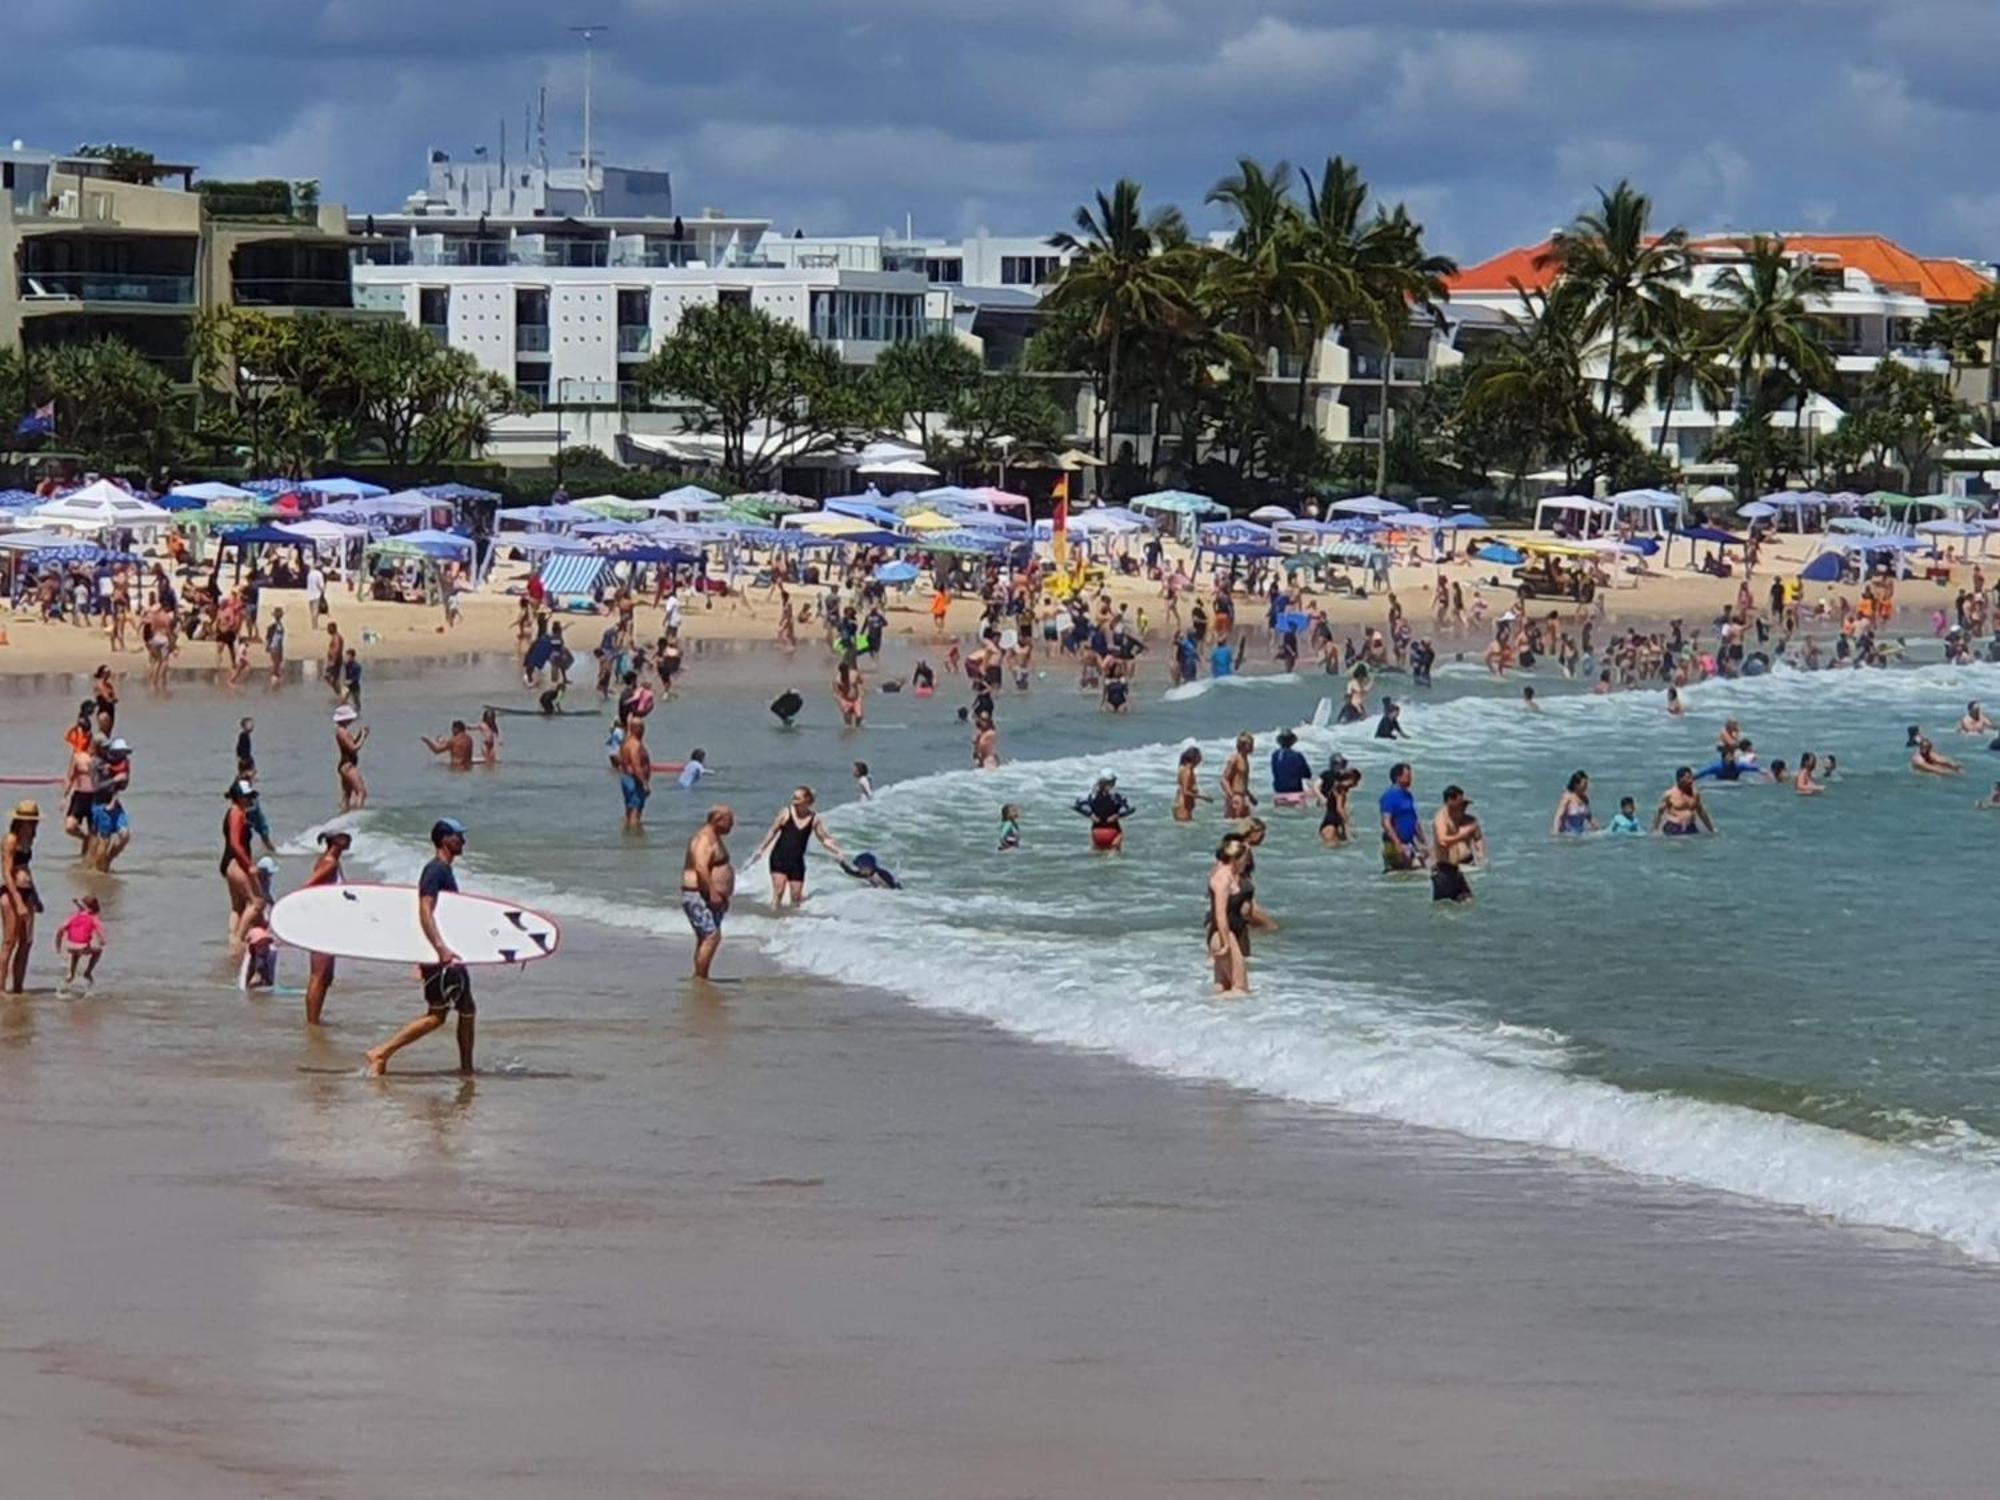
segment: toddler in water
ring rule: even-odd
[[[69,988],[78,986],[78,969],[82,967],[81,986],[86,989],[93,983],[95,969],[106,945],[105,933],[100,918],[100,903],[95,895],[76,898],[76,913],[56,932],[57,951],[68,955],[68,972],[62,987]]]
[[[1001,824],[998,851],[1010,851],[1020,848],[1022,841],[1019,827],[1020,811],[1018,805],[1009,803],[1003,806],[1001,813]]]
[[[277,959],[275,937],[268,924],[268,905],[258,901],[246,915],[244,933],[245,955],[241,985],[246,990],[275,987]]]
[[[1636,817],[1636,803],[1633,797],[1627,796],[1620,799],[1618,814],[1613,817],[1608,826],[1608,832],[1615,835],[1638,835],[1644,832]]]
[[[873,795],[872,783],[867,762],[857,761],[853,763],[853,777],[861,800],[871,800]]]

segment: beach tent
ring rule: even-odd
[[[1336,512],[1346,515],[1378,517],[1403,513],[1407,507],[1375,495],[1364,495],[1333,502],[1328,508],[1329,512]]]
[[[296,484],[281,480],[276,482],[276,491],[295,488],[321,497],[340,500],[359,500],[383,497],[389,493],[385,487],[356,479],[344,477],[330,477],[303,481]]]
[[[1028,497],[991,486],[981,486],[977,492],[986,502],[990,509],[1018,510],[1024,519],[1030,515],[1031,503]]]
[[[472,538],[450,532],[426,529],[409,532],[396,539],[405,546],[415,548],[430,556],[461,559],[469,563],[476,554],[476,544]]]
[[[732,495],[725,504],[730,512],[760,520],[775,519],[786,515],[816,510],[816,502],[806,498],[777,491]]]
[[[1584,536],[1604,529],[1614,509],[1608,502],[1578,495],[1558,495],[1545,498],[1537,503],[1533,529],[1537,532],[1546,532],[1552,529],[1548,523],[1550,515],[1575,517],[1579,533]]]
[[[637,520],[600,519],[574,527],[574,535],[583,538],[599,538],[645,534],[648,530],[647,523]]]
[[[557,552],[550,555],[542,563],[537,574],[546,593],[552,597],[594,597],[604,573],[610,567],[612,559],[604,554],[592,553]]]
[[[422,486],[418,492],[434,500],[452,502],[493,502],[500,498],[499,494],[456,482],[449,482],[441,484]]]
[[[1745,539],[1733,533],[1705,524],[1699,524],[1692,527],[1675,530],[1669,533],[1662,560],[1664,565],[1670,564],[1672,544],[1677,537],[1690,542],[1688,566],[1693,567],[1695,563],[1694,544],[1706,543],[1718,546],[1743,546]]]
[[[860,495],[833,498],[826,501],[823,509],[828,515],[859,519],[884,528],[892,528],[900,524],[900,514],[882,503],[884,497],[872,489]],[[808,529],[820,530],[824,528],[809,524]]]
[[[219,547],[240,547],[254,545],[272,545],[300,547],[310,545],[308,541],[291,533],[276,525],[252,525],[216,533],[215,539]]]
[[[1446,518],[1445,524],[1454,529],[1467,529],[1486,528],[1490,524],[1485,517],[1470,511],[1454,512]]]
[[[1220,543],[1250,543],[1269,545],[1275,538],[1271,528],[1244,520],[1219,521],[1200,525],[1198,534],[1205,547]]]
[[[1844,562],[1840,553],[1832,551],[1822,551],[1809,560],[1800,571],[1799,577],[1804,581],[1829,583],[1838,582],[1844,573]]]
[[[966,507],[951,507],[945,513],[955,525],[1012,534],[1026,533],[1031,527],[1027,520],[1000,512]],[[1074,527],[1075,517],[1070,523]]]
[[[258,498],[254,492],[219,481],[206,481],[173,487],[163,500],[186,500],[200,506],[218,501],[234,500],[253,502]]]
[[[1128,503],[1134,512],[1191,516],[1227,514],[1227,508],[1206,496],[1180,490],[1165,490],[1138,497]]]
[[[1640,488],[1618,492],[1609,498],[1614,525],[1622,525],[1630,518],[1635,531],[1641,534],[1662,534],[1685,521],[1686,504],[1679,495],[1657,488]]]
[[[77,531],[93,531],[115,528],[129,529],[137,533],[156,534],[172,521],[172,512],[128,492],[107,480],[100,479],[83,488],[35,507],[30,516],[37,524],[54,526]]]
[[[494,512],[497,529],[515,525],[534,527],[558,527],[591,522],[602,519],[596,511],[575,505],[558,503],[552,504],[504,508]]]
[[[1251,559],[1281,556],[1279,549],[1266,543],[1250,542],[1224,542],[1217,544],[1204,544],[1203,550],[1212,556],[1233,559]]]
[[[636,521],[644,518],[648,513],[641,505],[627,498],[610,495],[600,495],[569,503],[604,518],[626,521]]]
[[[895,457],[864,463],[857,466],[857,471],[865,474],[898,477],[937,478],[939,471],[914,457]]]
[[[321,548],[329,547],[341,549],[366,541],[368,533],[364,527],[346,526],[320,518],[297,522],[279,523],[276,528],[306,544]]]

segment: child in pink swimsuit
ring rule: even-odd
[[[78,980],[78,970],[82,967],[82,983],[87,988],[93,980],[95,969],[106,945],[106,936],[100,917],[99,899],[92,895],[76,899],[76,912],[56,933],[56,945],[59,953],[68,953],[68,970],[64,986],[74,986]]]

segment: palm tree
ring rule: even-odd
[[[1049,291],[1046,303],[1055,312],[1071,306],[1088,310],[1095,334],[1106,346],[1106,434],[1116,419],[1121,354],[1126,338],[1135,331],[1187,322],[1191,316],[1173,268],[1161,251],[1185,243],[1185,225],[1178,211],[1170,207],[1147,217],[1142,210],[1140,185],[1122,178],[1109,195],[1099,191],[1094,204],[1081,206],[1075,212],[1075,231],[1053,235],[1050,244],[1075,256]],[[1096,440],[1097,450],[1103,456],[1104,441]]]
[[[1379,218],[1366,215],[1370,190],[1354,165],[1337,156],[1327,159],[1317,182],[1301,168],[1307,203],[1299,224],[1303,254],[1326,273],[1330,305],[1325,316],[1304,330],[1306,356],[1301,362],[1297,391],[1297,421],[1304,426],[1312,350],[1318,347],[1333,327],[1350,323],[1365,315],[1368,298],[1361,270],[1380,254]]]
[[[1509,332],[1500,347],[1469,370],[1466,402],[1515,437],[1515,494],[1538,454],[1550,461],[1560,458],[1573,477],[1573,458],[1583,444],[1590,417],[1588,387],[1583,373],[1589,344],[1587,298],[1578,286],[1560,281],[1543,293],[1513,283],[1527,313],[1522,319],[1509,318]]]
[[[1752,411],[1762,410],[1766,383],[1782,374],[1796,390],[1799,405],[1794,430],[1801,428],[1809,394],[1830,385],[1834,363],[1825,345],[1823,319],[1807,306],[1814,293],[1806,263],[1788,251],[1783,237],[1753,236],[1742,264],[1727,266],[1712,284],[1723,349],[1746,391],[1756,387]]]
[[[1685,282],[1691,273],[1684,229],[1677,226],[1655,236],[1650,229],[1651,199],[1621,179],[1611,191],[1598,190],[1598,209],[1579,215],[1568,228],[1556,232],[1547,251],[1537,261],[1538,268],[1553,267],[1583,288],[1589,296],[1589,334],[1609,342],[1600,414],[1608,417],[1623,342],[1665,292]]]
[[[1399,202],[1390,212],[1378,214],[1368,236],[1370,253],[1358,268],[1367,297],[1368,317],[1383,348],[1380,381],[1380,406],[1384,421],[1377,454],[1376,490],[1385,486],[1390,429],[1390,390],[1395,348],[1418,309],[1435,315],[1439,304],[1449,297],[1447,278],[1459,269],[1452,259],[1425,251],[1422,224],[1410,218],[1406,206]]]
[[[1663,414],[1654,450],[1657,456],[1665,451],[1676,403],[1683,388],[1712,409],[1731,395],[1734,379],[1722,357],[1714,319],[1694,299],[1670,290],[1652,306],[1643,332],[1644,342],[1626,356],[1617,374],[1627,414],[1642,402],[1649,392]]]
[[[1226,249],[1210,259],[1207,296],[1223,315],[1247,334],[1259,360],[1266,349],[1275,348],[1298,356],[1301,408],[1316,331],[1326,328],[1342,304],[1343,280],[1313,254],[1308,228],[1289,194],[1290,166],[1282,161],[1269,170],[1248,157],[1239,159],[1237,172],[1217,183],[1207,200],[1228,207],[1237,221]]]

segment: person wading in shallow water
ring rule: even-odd
[[[385,1076],[390,1059],[399,1051],[444,1026],[452,1010],[457,1010],[457,1041],[461,1074],[474,1073],[475,1004],[468,970],[443,937],[437,922],[438,897],[458,890],[453,864],[465,849],[466,826],[452,818],[436,821],[431,832],[435,854],[421,873],[417,891],[419,926],[436,954],[436,963],[419,966],[427,1014],[408,1024],[387,1042],[366,1054],[367,1072],[372,1076]]]
[[[734,813],[728,806],[712,807],[701,829],[688,841],[681,881],[681,903],[696,938],[693,969],[694,977],[706,980],[722,939],[722,923],[733,894],[735,874],[724,839],[734,828]]]

